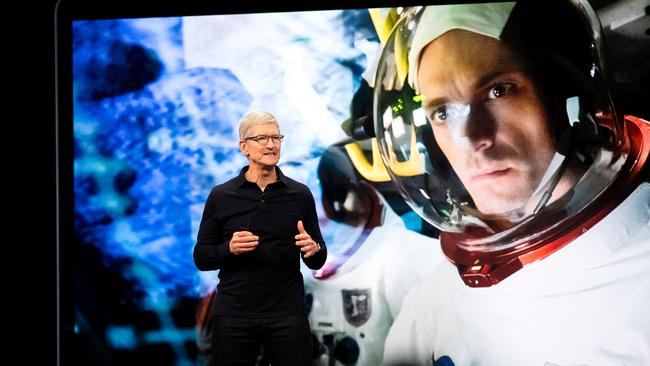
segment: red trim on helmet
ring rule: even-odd
[[[552,230],[536,239],[504,250],[491,252],[477,251],[469,251],[461,248],[456,244],[471,238],[477,238],[485,235],[477,232],[455,233],[441,232],[440,239],[443,253],[458,269],[459,273],[465,284],[471,287],[487,287],[497,284],[526,265],[542,259],[565,246],[590,229],[617,207],[650,173],[650,122],[631,116],[625,116],[625,123],[629,138],[627,144],[621,151],[629,151],[629,156],[614,182],[599,198],[587,206],[564,224],[564,229]],[[537,218],[543,223],[554,223],[553,216],[558,213],[548,212]],[[549,220],[543,220],[545,215]]]

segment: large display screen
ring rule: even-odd
[[[319,225],[329,253],[323,269],[314,271],[300,265],[305,288],[305,305],[311,326],[313,365],[378,365],[383,361],[385,340],[410,290],[442,263],[452,266],[441,251],[438,235],[440,228],[474,228],[485,210],[502,214],[493,194],[478,202],[458,174],[458,165],[443,166],[446,151],[433,141],[445,141],[440,130],[432,130],[418,103],[435,104],[423,93],[409,99],[416,85],[405,76],[415,58],[409,56],[409,33],[416,21],[407,24],[389,40],[389,32],[404,9],[398,6],[290,8],[267,5],[183,3],[132,7],[122,1],[95,6],[62,1],[57,8],[57,62],[58,286],[59,364],[69,365],[211,365],[210,311],[219,279],[216,271],[198,271],[192,256],[207,197],[214,187],[238,175],[248,161],[240,150],[239,122],[252,111],[266,111],[277,117],[284,138],[279,166],[284,174],[307,186],[314,198]],[[616,101],[624,112],[647,116],[646,91],[630,81],[635,60],[645,57],[641,51],[625,58],[624,42],[616,38],[616,13],[604,11],[616,73],[612,89],[627,97]],[[499,50],[500,27],[488,42],[473,48],[452,49],[453,63],[444,57],[430,57],[451,69],[438,79],[445,81],[461,65],[476,67],[491,54],[481,47],[491,44]],[[470,100],[483,106],[516,90],[511,79],[483,88],[491,93]],[[469,103],[457,105],[442,97],[435,99],[457,114],[469,115]],[[524,133],[516,142],[533,157],[540,154],[540,144],[526,142]],[[374,76],[381,75],[381,92],[374,95],[380,116],[372,116]],[[471,138],[457,131],[446,140],[455,146]],[[441,364],[455,355],[426,354],[426,359]],[[567,98],[561,106],[570,114],[578,105],[575,98]],[[485,191],[511,188],[508,184],[485,184]],[[449,284],[458,282],[456,267],[450,267]],[[422,316],[413,310],[420,299],[410,297],[412,318]],[[431,116],[447,119],[447,109],[438,109]],[[404,338],[405,350],[420,340]],[[454,346],[465,344],[461,337],[448,340]],[[267,365],[262,348],[257,365]],[[548,160],[557,155],[548,142]],[[439,292],[436,299],[443,299],[451,292]],[[503,220],[489,220],[500,228]],[[464,320],[472,324],[477,313]],[[467,308],[474,302],[460,301]]]

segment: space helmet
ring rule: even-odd
[[[628,127],[612,100],[609,75],[606,68],[602,33],[599,20],[587,1],[550,0],[420,6],[406,9],[396,24],[383,49],[376,72],[373,102],[374,126],[383,162],[392,181],[413,210],[425,220],[440,230],[442,251],[456,266],[468,286],[489,286],[497,283],[532,261],[539,260],[565,245],[595,224],[612,206],[611,192],[615,189],[622,198],[635,186],[629,179],[639,177],[639,147],[638,128]]]
[[[360,177],[343,147],[339,145],[330,145],[323,153],[318,164],[317,171],[322,191],[322,203],[326,216],[331,220],[353,226],[359,226],[369,229],[381,225],[382,213],[385,208],[376,191],[370,184]]]

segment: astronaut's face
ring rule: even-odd
[[[533,81],[523,70],[523,65],[512,52],[495,39],[464,30],[452,30],[431,42],[423,51],[417,76],[423,100],[423,106],[438,144],[480,211],[486,214],[502,213],[522,207],[538,186],[555,152],[553,141],[549,129],[549,116],[542,101],[539,90]]]

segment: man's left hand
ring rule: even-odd
[[[297,226],[299,234],[295,236],[296,241],[296,245],[301,247],[300,251],[304,253],[304,258],[307,258],[317,253],[320,249],[320,245],[312,239],[310,235],[305,231],[302,221],[298,221]]]

